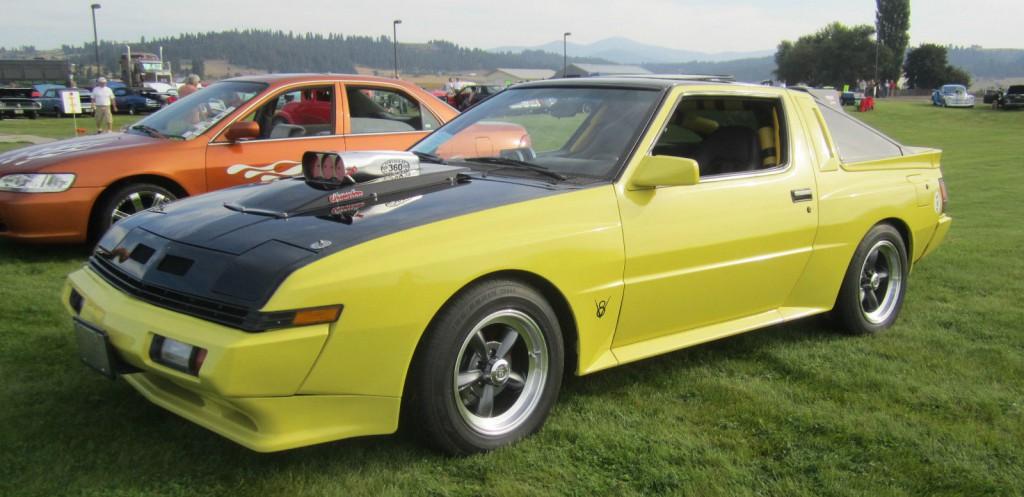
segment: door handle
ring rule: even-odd
[[[811,201],[813,198],[813,191],[809,188],[804,188],[798,189],[791,190],[791,196],[792,202],[797,203]]]

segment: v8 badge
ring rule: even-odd
[[[596,317],[601,319],[605,315],[609,301],[610,301],[610,297],[603,300],[599,300],[595,301],[596,311]]]

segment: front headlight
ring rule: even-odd
[[[64,173],[62,174],[11,174],[0,177],[0,191],[32,193],[49,193],[66,191],[71,187],[75,179],[75,174]]]

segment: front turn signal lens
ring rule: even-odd
[[[296,311],[292,323],[293,326],[302,326],[335,322],[339,317],[342,310],[342,305],[329,306],[305,309]]]

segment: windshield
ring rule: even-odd
[[[501,166],[540,169],[570,177],[610,178],[615,174],[655,109],[660,96],[660,91],[640,89],[549,87],[506,90],[472,108],[413,147],[412,151],[435,155],[443,159],[472,167],[485,162],[490,169]]]
[[[232,113],[236,109],[253,98],[266,88],[266,83],[233,81],[216,83],[192,94],[143,119],[129,129],[153,135],[188,140],[200,135]]]
[[[954,85],[948,85],[942,87],[942,93],[946,95],[952,95],[960,93],[966,93],[966,89],[964,86]]]
[[[1024,85],[1015,85],[1009,87],[1007,93],[1010,94],[1024,94]]]

